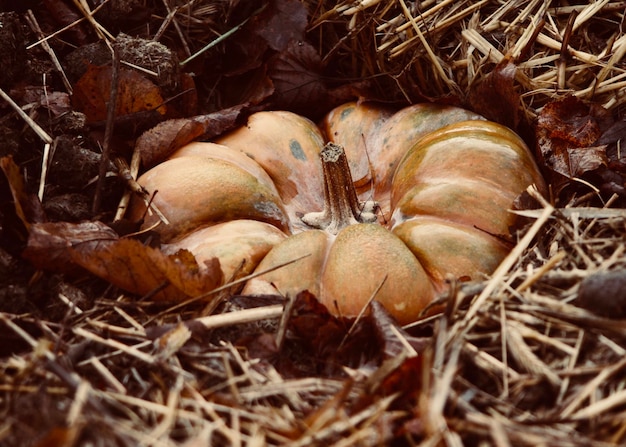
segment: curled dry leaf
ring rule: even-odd
[[[293,337],[299,338],[318,359],[320,365],[324,365],[327,373],[333,370],[333,365],[349,365],[355,368],[365,367],[381,360],[398,359],[402,356],[411,354],[405,346],[409,345],[420,354],[430,343],[430,339],[412,336],[402,328],[380,303],[374,301],[370,304],[372,312],[367,312],[359,319],[332,316],[325,307],[321,305],[315,296],[306,291],[297,295],[294,306],[294,311],[289,321],[289,330]],[[400,366],[396,364],[392,369]]]
[[[622,318],[626,317],[626,295],[624,292],[626,289],[626,270],[621,269],[605,272],[596,272],[584,278],[581,282],[576,300],[576,304],[600,316],[611,318]]]
[[[46,108],[54,117],[58,117],[64,114],[72,111],[72,108],[69,94],[65,92],[55,91],[49,91],[41,86],[20,86],[19,88],[12,90],[12,96],[14,99],[18,99],[22,102]]]
[[[606,145],[595,145],[602,134],[608,112],[598,106],[590,106],[574,97],[568,97],[562,100],[554,101],[546,105],[539,115],[536,129],[539,154],[545,165],[552,173],[555,178],[555,184],[563,183],[568,179],[578,177],[585,173],[607,164]]]
[[[71,247],[87,241],[116,239],[118,235],[111,229],[99,221],[78,224],[60,223],[47,223],[33,224],[30,228],[27,246],[22,255],[37,268],[59,272],[73,272],[77,270],[76,266],[73,262],[70,252]]]
[[[162,122],[145,132],[138,138],[134,149],[139,153],[144,167],[148,168],[153,166],[166,158],[178,148],[181,147],[202,135],[204,131],[204,127],[192,118],[183,118],[179,119],[173,119]]]
[[[430,343],[430,337],[419,338],[411,335],[401,327],[383,306],[378,301],[373,301],[370,305],[371,311],[366,317],[371,323],[381,346],[381,350],[385,358],[393,358],[407,351],[406,345],[410,345],[416,352],[421,353]]]
[[[290,110],[300,113],[305,113],[310,116],[317,115],[328,109],[329,91],[322,77],[321,61],[314,47],[304,41],[291,41],[284,50],[268,61],[268,74],[273,83],[275,91],[270,100],[275,108]],[[311,108],[320,109],[311,112]]]
[[[192,331],[183,323],[181,322],[158,338],[154,343],[158,353],[156,355],[159,360],[167,360],[178,352],[192,336]]]
[[[608,161],[606,153],[607,145],[602,145],[600,146],[593,146],[581,148],[568,148],[567,153],[567,158],[569,163],[568,167],[572,176],[576,177],[581,175],[588,171],[592,171],[607,165]]]
[[[71,7],[70,3],[59,0],[44,0],[43,5],[59,27],[68,27],[68,30],[62,35],[65,40],[69,35],[74,41],[80,45],[84,45],[89,41],[88,26],[80,21],[82,17],[78,14],[77,10]]]
[[[403,360],[400,364],[386,375],[378,385],[377,389],[379,393],[386,396],[397,393],[406,404],[413,406],[417,401],[421,387],[421,381],[423,369],[423,361],[421,356],[409,356]]]
[[[159,301],[178,301],[208,292],[222,283],[222,275],[218,260],[212,259],[200,267],[189,252],[181,251],[169,257],[156,249],[144,245],[139,241],[131,239],[120,239],[112,229],[100,222],[87,222],[76,224],[57,222],[31,225],[28,244],[22,256],[38,268],[71,273],[81,267],[122,289],[140,295],[144,295],[156,292],[152,298]]]

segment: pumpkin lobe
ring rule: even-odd
[[[376,222],[377,218],[374,212],[377,205],[373,202],[360,203],[353,183],[347,158],[343,147],[331,142],[326,145],[320,152],[324,184],[324,210],[305,214],[302,218],[303,222],[312,227],[322,229],[332,234],[336,234],[342,229],[352,224]]]

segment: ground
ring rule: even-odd
[[[24,2],[0,1],[0,149],[2,173],[0,180],[0,440],[3,445],[420,445],[615,445],[624,441],[624,281],[624,162],[619,144],[624,134],[624,2],[423,2],[203,1],[193,2],[110,1],[91,5],[49,0]],[[226,288],[208,299],[171,306],[153,302],[150,295],[128,294],[60,257],[67,238],[25,257],[24,251],[41,222],[102,224],[119,236],[134,232],[138,223],[119,218],[120,202],[133,189],[134,153],[140,152],[155,164],[188,140],[211,138],[239,124],[257,110],[288,109],[317,120],[335,105],[361,97],[382,102],[391,107],[426,101],[463,106],[515,129],[534,152],[552,191],[549,197],[520,197],[526,216],[512,253],[492,276],[480,282],[452,287],[444,314],[402,329],[379,306],[357,324],[332,317],[307,293],[286,304],[279,296],[263,301],[235,296],[236,287]],[[117,76],[117,109],[108,107]],[[89,242],[89,234],[73,235],[75,244]]]

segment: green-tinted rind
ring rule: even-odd
[[[419,140],[405,155],[399,164],[393,180],[391,205],[394,210],[392,226],[418,215],[429,215],[476,227],[488,232],[500,235],[508,233],[516,218],[508,212],[517,196],[535,183],[541,191],[545,189],[545,184],[530,152],[521,139],[507,128],[491,122],[470,121],[450,125]]]
[[[493,186],[507,194],[519,194],[531,184],[536,183],[542,189],[544,185],[543,180],[529,150],[520,138],[506,127],[491,122],[475,121],[468,121],[450,125],[428,135],[414,143],[401,160],[393,178],[391,205],[395,206],[406,193],[417,184],[463,178]]]
[[[343,145],[346,149],[355,181],[361,188],[359,192],[363,200],[375,200],[379,202],[383,214],[388,220],[390,212],[390,192],[393,175],[400,161],[409,148],[422,137],[449,124],[461,121],[483,119],[478,114],[455,107],[426,103],[411,105],[392,114],[387,108],[368,102],[360,103],[352,102],[339,107],[329,114],[322,123],[322,127],[330,141]],[[360,158],[356,162],[353,158]]]
[[[494,237],[477,229],[451,222],[443,222],[427,217],[410,220],[395,227],[393,231],[413,253],[435,283],[442,285],[448,275],[456,279],[468,279],[479,280],[492,273],[511,249],[506,244]]]

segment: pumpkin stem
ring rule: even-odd
[[[352,179],[348,162],[343,147],[330,141],[321,151],[320,156],[322,163],[324,182],[324,199],[325,203],[323,211],[307,213],[302,217],[302,221],[310,226],[322,229],[335,235],[343,228],[352,224],[374,222],[378,219],[375,214],[376,202],[371,201],[359,202]]]

